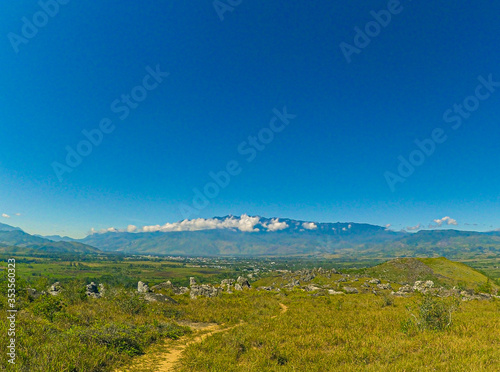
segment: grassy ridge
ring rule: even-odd
[[[471,288],[475,288],[487,282],[489,278],[483,274],[463,263],[451,261],[443,257],[436,258],[401,258],[389,261],[371,268],[362,271],[368,275],[400,283],[407,283],[411,284],[417,280],[433,280],[435,284],[447,287],[460,286]]]

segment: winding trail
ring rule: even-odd
[[[131,369],[118,370],[114,372],[121,372],[139,370],[150,370],[152,362],[156,364],[153,370],[156,372],[165,372],[174,371],[174,368],[181,358],[184,350],[189,346],[193,344],[200,343],[205,339],[219,332],[226,332],[245,323],[241,322],[241,323],[227,328],[223,328],[224,325],[219,325],[212,323],[203,323],[179,322],[180,325],[185,325],[197,330],[200,334],[191,339],[187,336],[182,337],[171,344],[168,350],[159,352],[151,358],[151,355],[146,355],[137,360]],[[288,307],[280,302],[280,314],[283,314],[288,311]],[[271,317],[271,319],[276,318],[277,315]]]

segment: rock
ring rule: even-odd
[[[409,285],[404,285],[399,288],[398,292],[403,293],[411,293],[413,290],[411,286]]]
[[[345,293],[343,292],[337,291],[330,289],[329,291],[328,289],[328,294],[333,295],[342,295]]]
[[[239,276],[237,280],[237,283],[241,285],[242,288],[251,288],[250,283],[249,284],[248,279],[243,277]]]
[[[345,278],[341,278],[336,281],[338,282],[347,282],[347,279]]]
[[[315,275],[311,273],[308,273],[306,274],[299,279],[303,282],[308,282],[314,279],[315,277]]]
[[[62,288],[59,282],[56,282],[50,286],[48,292],[49,294],[54,295],[54,296],[59,294],[61,292]]]
[[[433,288],[434,284],[433,281],[429,281],[416,281],[413,286],[413,290],[416,291],[424,293],[428,292],[429,289]]]
[[[189,288],[185,287],[173,287],[173,290],[174,294],[178,295],[182,295],[189,292],[190,291]]]
[[[317,291],[321,289],[321,288],[318,287],[311,284],[312,285],[308,285],[304,287],[304,290],[309,292],[312,291]]]
[[[197,285],[194,277],[190,277],[189,287],[190,285],[190,287],[195,286]]]
[[[89,283],[91,284],[86,285],[86,295],[93,298],[100,298],[101,296],[101,294],[97,285],[93,282]],[[102,287],[102,284],[101,285]]]
[[[172,285],[171,281],[167,281],[158,284],[150,288],[155,291],[162,290],[168,290],[173,289],[173,285]]]
[[[359,293],[358,289],[357,289],[353,287],[343,287],[343,291],[344,289],[345,293],[350,294],[355,294]]]
[[[392,290],[392,288],[390,284],[388,283],[384,284],[377,284],[377,288],[381,289],[382,290]]]
[[[160,294],[149,292],[148,292],[144,294],[144,299],[149,302],[169,302],[173,304],[177,304],[179,303],[170,297],[162,294]]]
[[[151,292],[151,290],[148,285],[141,281],[138,282],[137,291],[140,293],[146,293]]]
[[[222,288],[216,288],[210,285],[196,285],[191,287],[190,295],[191,299],[195,299],[199,296],[203,296],[211,298],[217,296],[222,292]]]
[[[371,284],[379,284],[381,283],[380,279],[373,279],[368,282]]]
[[[234,289],[237,291],[241,291],[243,290],[242,286],[238,283],[237,283],[234,285]]]
[[[223,279],[221,282],[221,286],[231,285],[235,283],[235,280],[233,279]]]
[[[272,291],[273,289],[273,287],[271,286],[261,286],[257,288],[257,290],[261,291],[259,290]]]
[[[366,288],[371,288],[371,287],[368,283],[364,283],[360,286]]]

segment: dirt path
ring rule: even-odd
[[[214,326],[207,327],[202,330],[208,330],[209,332],[200,335],[191,340],[168,351],[168,354],[164,354],[164,360],[160,362],[157,366],[155,372],[172,371],[174,366],[180,359],[184,350],[190,345],[202,342],[206,338],[211,336],[215,333],[228,331],[238,325],[223,329],[220,326],[216,325]]]
[[[187,336],[185,336],[167,346],[170,346],[167,352],[163,351],[156,353],[158,355],[147,355],[138,358],[131,369],[126,369],[114,372],[137,371],[148,371],[163,372],[174,371],[174,368],[178,363],[182,356],[183,351],[190,345],[202,342],[205,339],[219,332],[226,332],[245,323],[241,323],[227,328],[223,328],[223,325],[219,325],[212,323],[203,323],[179,322],[180,325],[188,326],[201,333],[193,338],[191,339]],[[281,308],[280,314],[283,314],[288,311],[288,307],[280,302],[279,304]],[[273,316],[270,318],[275,318],[278,316]]]

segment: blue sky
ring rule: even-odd
[[[53,16],[44,16],[37,2],[1,4],[0,41],[0,206],[1,222],[19,226],[31,233],[83,236],[91,229],[162,224],[189,218],[247,214],[318,221],[347,221],[389,225],[396,229],[418,226],[425,228],[446,216],[458,223],[440,226],[482,231],[500,228],[498,160],[500,89],[490,82],[500,81],[500,50],[498,46],[500,4],[493,2],[444,1],[438,3],[377,1],[369,2],[243,1],[238,5],[217,12],[212,1],[190,3],[158,1],[147,4],[113,1],[91,4],[65,0],[57,7],[46,7]],[[82,143],[80,160],[75,168],[66,162],[68,147],[75,151],[80,143],[87,140],[82,131],[100,130],[101,121],[108,120],[102,139],[88,149]],[[431,154],[418,158],[416,141],[432,140],[435,129],[443,131]],[[408,162],[412,153],[415,166],[403,176],[398,170],[402,158]],[[209,173],[227,172],[216,189]],[[340,46],[348,44],[358,51],[346,57]],[[387,24],[377,28],[373,11]],[[357,29],[374,35],[355,39]],[[159,70],[170,75],[157,77],[144,78]],[[194,205],[195,189],[204,196]],[[459,114],[456,104],[472,109]],[[257,145],[252,145],[249,136],[256,136]],[[40,26],[24,26],[26,20]],[[450,109],[448,121],[442,117]]]

